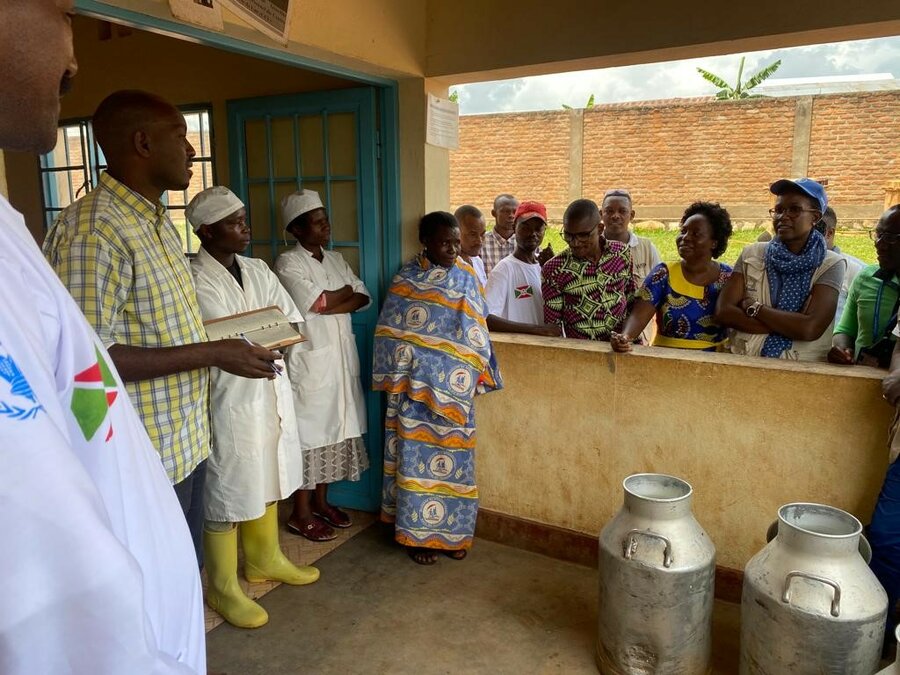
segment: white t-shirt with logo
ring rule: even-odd
[[[0,538],[0,674],[31,675],[38,673],[145,674],[206,673],[202,594],[194,551],[184,517],[161,463],[102,344],[40,252],[19,214],[0,196],[0,282],[4,304],[0,333]]]
[[[486,290],[488,308],[490,313],[507,320],[534,325],[544,324],[543,301],[541,291],[541,266],[537,263],[526,263],[511,255],[500,260],[490,273]]]

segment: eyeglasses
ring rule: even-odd
[[[814,212],[819,213],[819,210],[815,209],[805,209],[796,205],[792,205],[787,207],[776,207],[768,210],[769,215],[774,219],[778,218],[787,217],[790,219],[796,219],[801,213],[808,212]]]
[[[562,236],[565,241],[570,244],[575,241],[584,242],[588,241],[599,225],[596,225],[587,232],[575,233],[570,233],[563,230]]]
[[[889,245],[900,243],[900,234],[881,232],[875,229],[868,231],[870,239],[877,243],[879,242],[883,242]]]

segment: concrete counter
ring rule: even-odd
[[[635,472],[657,472],[677,475],[694,485],[694,514],[713,539],[721,566],[739,570],[765,544],[765,534],[780,505],[796,501],[820,502],[846,509],[867,524],[889,460],[886,439],[893,411],[882,399],[880,385],[884,372],[860,366],[846,367],[637,346],[632,354],[615,354],[606,343],[493,333],[492,338],[506,388],[477,399],[477,469],[481,504],[488,518],[499,515],[595,537],[622,504],[622,479]]]

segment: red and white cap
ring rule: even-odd
[[[522,201],[519,205],[515,213],[515,224],[533,218],[539,218],[546,226],[547,222],[547,215],[546,208],[542,203],[535,201]]]

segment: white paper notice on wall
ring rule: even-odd
[[[456,150],[459,146],[459,108],[458,104],[448,99],[444,99],[428,94],[426,142],[431,145]]]
[[[217,0],[169,0],[169,4],[172,14],[178,19],[216,31],[223,31],[224,27],[221,9]]]

